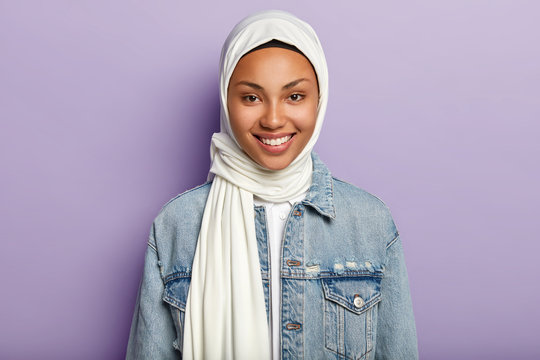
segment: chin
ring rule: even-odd
[[[275,171],[284,169],[293,161],[281,160],[279,161],[256,161],[257,163],[267,169]]]

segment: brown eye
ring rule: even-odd
[[[302,99],[304,97],[300,94],[295,94],[297,93],[290,95],[289,97],[292,101],[296,102]]]
[[[249,102],[253,102],[257,101],[257,97],[253,95],[247,95],[249,96],[245,96],[244,99]]]

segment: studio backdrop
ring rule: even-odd
[[[219,131],[218,64],[221,45],[236,22],[254,11],[273,8],[289,11],[310,23],[317,31],[328,59],[330,86],[327,116],[315,150],[336,176],[381,198],[389,206],[401,236],[408,268],[421,360],[539,359],[540,309],[538,215],[540,172],[540,48],[538,44],[540,2],[520,0],[384,1],[114,1],[2,1],[0,5],[0,285],[0,359],[120,359],[124,356],[151,223],[163,205],[174,196],[205,181],[210,161],[209,149],[211,133]]]

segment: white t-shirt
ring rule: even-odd
[[[254,195],[254,204],[257,206],[265,205],[267,220],[270,257],[271,277],[271,303],[269,335],[271,351],[273,360],[280,360],[280,328],[279,324],[280,318],[279,313],[281,296],[280,289],[280,272],[281,248],[285,225],[288,217],[293,205],[304,198],[307,192],[299,196],[286,202],[278,203],[267,202]]]

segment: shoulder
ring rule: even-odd
[[[212,182],[210,181],[187,190],[177,195],[165,203],[154,220],[155,226],[168,226],[175,225],[179,223],[201,222],[197,219],[202,216],[206,202],[211,186]]]
[[[372,227],[380,229],[388,243],[398,236],[398,231],[393,220],[390,210],[386,203],[379,197],[357,186],[336,177],[332,177],[333,183],[333,193],[337,216],[345,217],[349,221],[358,221],[364,223],[369,223]]]
[[[150,243],[154,246],[163,265],[163,272],[168,273],[178,271],[172,268],[175,263],[179,263],[186,267],[190,266],[195,250],[199,231],[201,224],[205,206],[212,182],[207,182],[185,191],[177,195],[165,203],[153,221]]]
[[[348,182],[332,176],[334,196],[336,201],[343,201],[351,204],[360,209],[365,209],[369,211],[382,212],[388,212],[388,206],[379,197],[359,187]]]
[[[183,213],[190,213],[204,207],[211,187],[212,182],[209,181],[185,191],[175,196],[165,203],[162,207],[156,218],[165,218],[169,216],[176,216]]]

